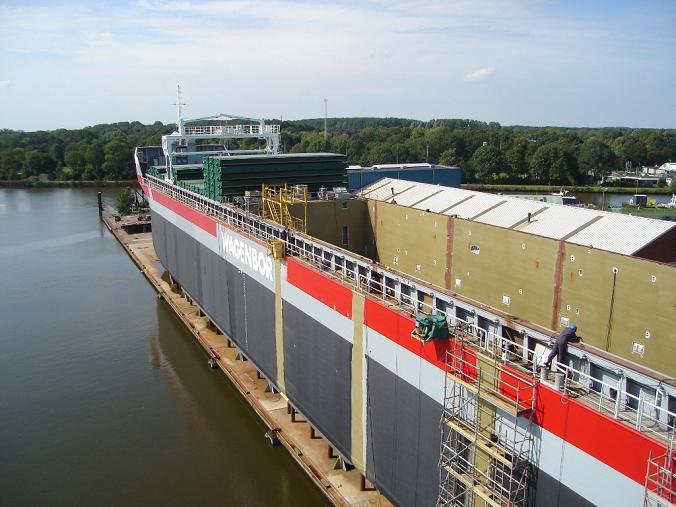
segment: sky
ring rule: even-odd
[[[370,0],[341,2],[281,0],[214,0],[62,1],[0,0],[0,128],[35,130],[74,128],[120,121],[175,122],[176,86],[182,87],[185,119],[225,113],[254,117],[293,119],[323,117],[326,97],[329,117],[386,116],[427,120],[437,118],[468,118],[510,125],[593,127],[610,126],[676,128],[676,1],[578,0]]]

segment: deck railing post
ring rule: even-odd
[[[621,390],[621,380],[620,378],[617,382],[616,395],[614,413],[614,418],[618,420],[620,408],[621,393],[620,388]]]

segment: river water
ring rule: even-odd
[[[39,190],[0,189],[0,478],[0,505],[185,505],[282,506],[329,505],[284,449],[270,447],[262,435],[266,429],[221,372],[208,369],[204,353],[143,277],[114,238],[98,220],[95,189],[61,189]]]

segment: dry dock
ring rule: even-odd
[[[390,506],[390,502],[370,486],[356,469],[346,471],[341,467],[330,446],[318,435],[301,414],[291,407],[283,395],[269,392],[267,382],[250,361],[239,360],[238,350],[225,336],[217,332],[208,320],[193,303],[183,295],[177,285],[171,286],[164,273],[154,249],[151,233],[127,234],[120,224],[107,217],[104,222],[161,297],[167,302],[209,356],[208,364],[214,368],[220,368],[253,408],[269,429],[274,430],[279,441],[288,451],[333,504],[343,506]]]

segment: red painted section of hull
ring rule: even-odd
[[[365,302],[364,319],[365,325],[410,351],[439,368],[445,371],[445,363],[446,353],[453,345],[453,340],[431,340],[424,342],[412,337],[411,334],[415,327],[415,322],[410,313],[385,306],[373,298],[367,297]]]
[[[139,175],[137,175],[137,180],[144,194],[147,196],[149,195],[148,191],[148,187],[143,182],[143,178]]]
[[[548,387],[537,385],[535,391],[535,423],[640,484],[644,481],[648,457],[651,451],[653,456],[665,453],[666,447],[630,427]],[[365,325],[441,369],[445,369],[445,353],[451,346],[457,353],[460,344],[452,340],[434,340],[424,343],[410,336],[415,324],[410,315],[393,308],[388,308],[372,298],[366,298]],[[518,390],[521,396],[532,397],[532,390],[523,389],[534,381],[522,373],[507,367],[507,373],[501,373],[504,384],[501,393],[515,401]],[[476,355],[464,347],[461,351],[463,381],[476,377]],[[522,407],[531,406],[530,400],[523,400]]]
[[[530,409],[537,400],[537,386],[533,390],[534,379],[504,364],[503,369],[500,373],[500,385],[499,392],[510,399],[518,402],[522,409]]]
[[[625,424],[621,423],[574,399],[567,397],[547,386],[539,385],[536,409],[536,423],[571,444],[637,482],[643,484],[645,477],[648,458],[652,450],[653,457],[666,452],[666,447]]]
[[[329,278],[293,259],[289,258],[287,261],[287,281],[312,297],[346,317],[351,319],[352,303],[352,291],[340,283]]]
[[[152,194],[152,198],[160,204],[212,235],[216,237],[217,233],[216,221],[206,216],[192,208],[180,202],[157,190],[153,190]]]

